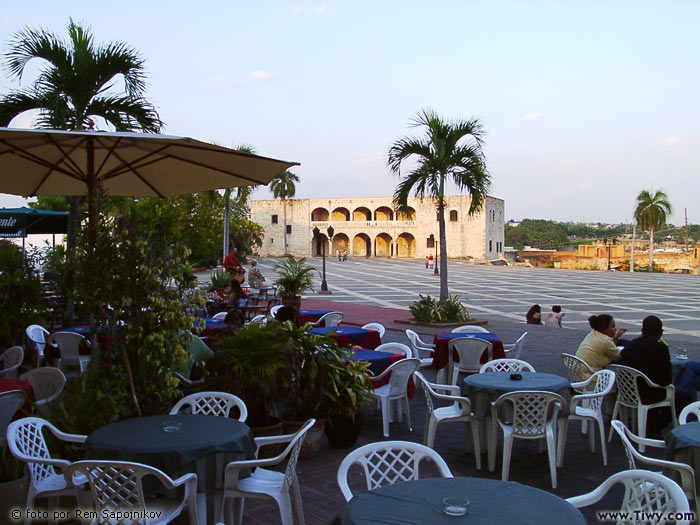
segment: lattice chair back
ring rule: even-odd
[[[329,312],[320,317],[314,325],[319,326],[332,327],[336,327],[342,322],[344,318],[344,314],[341,312]]]
[[[561,358],[564,365],[566,366],[569,377],[571,383],[576,383],[586,381],[594,372],[592,368],[583,360],[573,355],[565,353],[561,353]],[[588,376],[583,372],[588,371]]]
[[[641,404],[641,400],[638,388],[637,378],[645,378],[649,384],[651,382],[645,374],[633,368],[621,365],[609,365],[608,370],[612,371],[616,374],[617,394],[617,401],[622,405],[634,408]]]
[[[236,406],[239,410],[240,414],[238,420],[244,423],[247,418],[247,408],[243,400],[232,394],[224,392],[212,392],[211,391],[191,394],[178,401],[175,406],[171,409],[170,414],[177,414],[185,407],[189,408],[191,414],[212,415],[222,417],[229,417],[230,411]]]
[[[616,380],[616,376],[614,372],[610,370],[602,370],[595,373],[592,377],[596,377],[594,389],[589,393],[594,394],[600,394],[599,396],[588,398],[586,408],[597,413],[601,411],[605,396],[606,395],[611,392]]]
[[[603,498],[614,484],[621,483],[625,486],[625,491],[620,510],[627,513],[631,516],[639,516],[639,520],[633,519],[629,523],[648,523],[647,513],[651,512],[666,515],[670,512],[683,513],[689,513],[690,508],[686,496],[680,486],[669,478],[661,474],[645,470],[627,470],[612,475],[593,491],[584,495],[568,498],[567,502],[578,508],[584,507],[595,504]],[[676,524],[688,524],[689,520],[676,520]]]
[[[419,479],[419,463],[426,458],[434,462],[443,478],[452,478],[453,476],[448,466],[441,456],[431,448],[414,442],[398,441],[384,441],[367,444],[349,453],[342,461],[337,474],[337,480],[341,490],[347,501],[351,500],[353,495],[349,487],[347,479],[349,468],[356,463],[362,467],[367,484],[367,489],[372,490],[379,487],[400,482]]]
[[[519,372],[524,371],[531,372],[535,372],[534,367],[525,361],[517,359],[504,358],[506,359],[496,359],[482,365],[480,369],[480,373],[497,372]]]
[[[493,356],[493,348],[490,342],[474,338],[459,338],[450,341],[448,346],[451,353],[454,349],[457,353],[459,357],[459,363],[454,363],[455,368],[460,368],[458,370],[478,373],[481,367],[480,360],[485,349],[488,354],[488,361],[491,361]],[[456,382],[457,374],[453,374],[453,385]]]
[[[423,357],[424,356],[428,357],[432,356],[433,349],[433,345],[425,342],[421,340],[419,335],[415,332],[409,329],[408,328],[405,332],[410,342],[411,347],[414,353],[413,356],[419,358]]]
[[[142,478],[147,475],[154,475],[159,478],[165,475],[158,470],[148,466],[134,463],[111,461],[82,461],[74,463],[69,470],[80,472],[87,477],[97,512],[101,515],[102,511],[119,511],[141,510],[147,508],[142,487]],[[145,520],[138,520],[131,523],[145,524]]]
[[[10,424],[7,434],[8,445],[13,455],[27,464],[34,485],[39,486],[43,480],[58,474],[52,464],[39,463],[31,460],[52,460],[51,456],[43,434],[44,427],[53,427],[50,423],[40,418],[31,417],[21,419]],[[66,466],[70,463],[65,461]]]
[[[13,379],[17,377],[17,370],[22,363],[24,358],[24,352],[22,346],[12,346],[0,354],[0,378],[6,378]]]
[[[559,410],[566,406],[566,402],[560,394],[542,391],[517,391],[504,394],[497,399],[494,406],[499,419],[501,419],[501,407],[506,403],[512,404],[512,431],[514,436],[524,438],[533,438],[546,437],[546,426],[548,419],[556,419]]]
[[[464,326],[457,327],[451,330],[451,333],[490,333],[488,329],[482,327],[477,325],[462,325]]]
[[[427,412],[428,416],[432,415],[434,411],[434,407],[433,396],[436,394],[425,377],[419,372],[415,372],[414,376],[418,379],[423,389],[427,407]]]
[[[363,324],[362,329],[369,330],[374,330],[378,332],[379,332],[380,339],[384,336],[386,328],[381,324],[379,323],[368,323],[364,325]]]
[[[411,348],[404,344],[396,342],[390,342],[382,344],[375,348],[375,351],[379,351],[398,354],[402,354],[408,358],[415,357]]]
[[[420,367],[420,360],[412,358],[405,359],[401,359],[390,366],[387,370],[391,370],[390,387],[389,397],[405,395],[408,382],[411,377]]]
[[[628,436],[629,430],[621,420],[611,420],[611,426],[618,434],[623,444],[628,461],[629,469],[637,469],[635,457],[639,452],[635,448]]]
[[[679,416],[679,424],[686,424],[688,421],[688,416],[693,415],[697,421],[700,421],[700,401],[696,401],[684,407]]]
[[[294,436],[280,456],[283,457],[288,454],[287,464],[284,473],[284,483],[283,490],[290,488],[296,476],[296,467],[303,442],[307,433],[316,422],[316,420],[312,418],[307,420],[299,431]]]
[[[26,395],[23,391],[17,390],[0,393],[0,444],[4,443],[6,435],[7,429],[15,414],[24,403]]]
[[[27,327],[25,331],[29,341],[33,344],[37,351],[40,358],[42,358],[46,341],[46,337],[49,333],[49,331],[40,325],[35,324]]]

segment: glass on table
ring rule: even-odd
[[[688,359],[688,353],[686,348],[684,347],[680,347],[682,348],[679,348],[677,356],[680,359]]]
[[[465,498],[461,497],[448,497],[443,499],[443,513],[450,516],[461,516],[465,515],[469,513],[469,500]]]
[[[183,424],[179,421],[169,420],[165,420],[161,423],[161,427],[164,432],[168,432],[168,433],[177,431],[181,428],[181,424]]]

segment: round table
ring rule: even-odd
[[[357,494],[340,512],[333,523],[337,525],[398,523],[405,524],[508,523],[529,524],[582,524],[587,523],[580,511],[561,498],[545,491],[516,483],[480,478],[459,477],[455,478],[429,478],[388,485],[369,492]],[[442,512],[442,499],[451,496],[466,497],[470,502],[469,514],[463,517],[446,516]]]
[[[312,328],[309,332],[319,335],[328,335],[334,339],[341,348],[345,348],[353,346],[359,346],[366,349],[374,349],[381,345],[381,339],[377,330],[368,330],[357,327],[349,326],[336,326],[334,327],[324,327]]]
[[[691,466],[695,471],[700,465],[700,422],[690,422],[673,428],[666,438],[667,449],[666,450],[666,459],[687,464]],[[696,491],[700,492],[700,476],[695,476]],[[670,470],[669,472],[674,473],[670,477],[680,483],[679,477],[676,471]]]

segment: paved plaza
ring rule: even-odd
[[[560,304],[566,315],[562,323],[569,328],[588,329],[587,319],[591,314],[611,313],[619,326],[638,332],[642,319],[649,314],[658,315],[663,321],[666,335],[696,343],[700,333],[700,278],[692,275],[564,270],[478,265],[460,260],[449,260],[449,292],[460,296],[474,318],[492,320],[524,321],[525,314],[531,305],[536,303],[542,306],[544,317],[554,304]],[[327,258],[327,281],[332,295],[323,298],[339,301],[397,308],[406,308],[417,299],[419,293],[439,297],[439,276],[432,276],[432,270],[426,270],[424,262],[415,260],[353,259],[339,263],[336,258]],[[259,261],[268,282],[274,279],[275,258]],[[308,259],[316,267],[321,268],[321,258]],[[315,288],[320,290],[320,277]]]

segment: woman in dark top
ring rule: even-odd
[[[529,309],[526,315],[527,324],[533,324],[540,325],[542,324],[541,317],[541,309],[540,305],[536,304]]]

